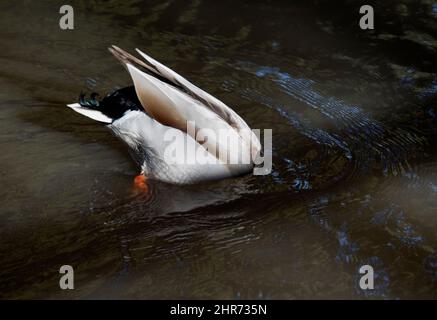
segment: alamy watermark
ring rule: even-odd
[[[62,30],[74,30],[74,8],[70,5],[62,5],[59,10],[59,13],[64,15],[59,19],[59,25]],[[362,5],[359,10],[359,13],[364,15],[359,19],[359,25],[362,30],[374,29],[374,8],[370,5]]]
[[[359,281],[359,285],[362,290],[373,290],[374,288],[374,270],[372,266],[368,265],[364,265],[360,267],[359,272],[359,273],[364,275],[362,276],[361,276]]]
[[[186,132],[176,129],[168,129],[165,133],[163,139],[167,143],[164,149],[164,159],[167,164],[215,164],[238,165],[254,165],[253,175],[266,175],[270,173],[272,169],[272,129],[266,129],[262,130],[262,138],[260,129],[242,129],[238,131],[226,129],[215,130],[207,128],[196,129],[195,121],[187,121],[187,125]],[[259,141],[263,140],[262,149]]]
[[[60,288],[64,290],[69,289],[71,290],[74,289],[74,270],[72,266],[70,265],[64,265],[60,267],[59,273],[64,275],[59,279],[59,284]]]
[[[372,6],[370,5],[363,5],[362,7],[361,5],[359,12],[361,14],[365,14],[360,18],[359,22],[359,25],[362,30],[373,29],[374,29],[374,10]]]
[[[59,19],[59,25],[62,30],[73,30],[74,28],[74,10],[72,6],[70,5],[64,5],[60,7],[59,12],[59,13],[64,15]]]

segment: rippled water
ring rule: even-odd
[[[0,298],[259,298],[263,299],[320,298],[437,298],[437,152],[436,147],[437,125],[437,7],[428,1],[389,1],[376,5],[376,30],[364,32],[357,27],[359,1],[296,1],[291,4],[278,1],[110,1],[70,1],[75,10],[75,31],[59,30],[59,5],[52,1],[21,1],[0,4],[0,148],[0,240]],[[274,166],[271,176],[247,176],[199,185],[176,186],[150,181],[148,193],[133,189],[133,178],[139,172],[122,144],[102,126],[67,109],[65,104],[76,100],[81,91],[105,93],[130,84],[129,76],[106,49],[112,43],[130,51],[137,47],[171,67],[234,108],[253,128],[273,128]],[[70,263],[75,269],[75,291],[63,291],[58,288],[59,266]],[[375,291],[359,290],[359,268],[366,263],[375,268]]]

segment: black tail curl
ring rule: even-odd
[[[91,99],[85,99],[86,95],[84,92],[81,92],[79,96],[79,104],[83,107],[94,109],[99,109],[100,104],[98,100],[95,98],[99,96],[99,94],[95,92],[91,93],[90,98]]]
[[[92,92],[89,99],[86,99],[86,94],[83,92],[80,93],[79,98],[79,104],[83,107],[100,111],[101,112],[112,119],[115,120],[122,117],[126,112],[131,110],[144,111],[139,100],[138,99],[134,87],[130,86],[112,92],[108,94],[101,100],[96,99],[100,96],[97,92]]]

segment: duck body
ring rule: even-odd
[[[253,158],[260,154],[260,144],[258,138],[235,112],[220,101],[192,84],[173,71],[138,50],[147,62],[143,62],[115,46],[109,49],[129,71],[135,85],[112,92],[98,102],[93,94],[90,101],[81,96],[80,102],[68,105],[72,109],[88,117],[103,123],[121,140],[126,143],[133,158],[141,168],[141,173],[148,178],[175,184],[188,184],[211,180],[222,179],[250,172],[254,168]]]

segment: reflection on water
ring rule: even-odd
[[[333,7],[329,1],[266,2],[196,1],[70,1],[76,12],[74,31],[61,31],[58,26],[58,7],[49,1],[34,2],[22,1],[0,5],[0,36],[3,46],[0,56],[0,138],[1,152],[0,229],[0,298],[283,298],[436,298],[437,158],[435,144],[437,133],[436,17],[435,8],[426,1],[389,1],[375,5],[376,31],[363,32],[357,26],[359,1],[348,1]],[[146,193],[133,188],[133,179],[138,171],[124,148],[104,127],[65,108],[82,91],[105,93],[131,83],[128,75],[105,49],[112,43],[129,50],[137,46],[232,106],[253,128],[273,128],[273,173],[268,176],[248,176],[199,185],[181,187],[150,181]],[[75,266],[76,290],[67,293],[58,289],[59,267],[65,263]],[[371,264],[375,270],[375,291],[363,291],[358,287],[360,265]]]

